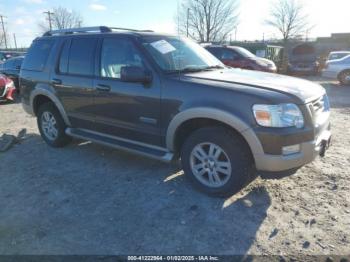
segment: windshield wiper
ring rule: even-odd
[[[223,69],[226,67],[219,65],[215,65],[213,66],[200,67],[194,66],[188,66],[182,69],[176,70],[169,70],[166,72],[170,74],[173,73],[192,73],[205,71],[209,71],[215,69]]]
[[[219,65],[215,65],[213,66],[209,66],[204,68],[203,70],[219,69],[223,69],[226,67]]]

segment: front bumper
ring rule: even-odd
[[[325,151],[327,150],[330,144],[331,140],[331,132],[328,130],[324,130],[318,137],[316,140],[302,143],[300,145],[300,152],[290,155],[282,156],[284,155],[272,155],[266,154],[256,155],[255,157],[257,169],[258,171],[269,172],[274,172],[285,171],[299,168],[313,161],[318,155],[324,156]]]

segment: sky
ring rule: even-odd
[[[150,29],[158,32],[177,33],[175,19],[179,3],[186,0],[0,0],[0,14],[5,16],[4,22],[8,33],[10,37],[10,46],[14,47],[13,33],[16,33],[17,47],[25,47],[30,45],[31,41],[42,33],[37,24],[45,21],[45,16],[44,11],[51,10],[55,7],[61,6],[79,12],[83,18],[83,26],[91,26],[102,25],[140,29]],[[308,37],[328,36],[332,33],[350,32],[350,0],[297,0],[304,5],[304,9],[313,27],[309,33]],[[240,16],[236,34],[232,31],[232,40],[237,36],[237,40],[262,40],[264,35],[266,39],[279,37],[278,33],[264,22],[269,16],[269,11],[272,4],[278,0],[237,0],[239,3],[239,10]]]

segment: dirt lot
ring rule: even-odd
[[[89,143],[78,141],[63,149],[50,149],[40,138],[36,125],[36,120],[23,112],[20,104],[0,104],[0,133],[16,134],[23,128],[27,129],[28,135],[22,142],[4,153],[0,153],[0,254],[191,254],[272,254],[277,255],[326,254],[350,255],[350,89],[339,85],[320,81],[327,89],[332,104],[333,144],[325,159],[319,159],[298,171],[296,175],[280,180],[257,180],[239,194],[228,199],[210,198],[193,190],[182,175],[178,165],[171,166]]]

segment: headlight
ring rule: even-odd
[[[302,113],[296,104],[291,104],[267,105],[257,105],[259,104],[253,106],[253,112],[256,120],[259,125],[266,127],[274,127],[278,128],[289,127],[295,127],[300,128],[304,127],[304,119]]]

